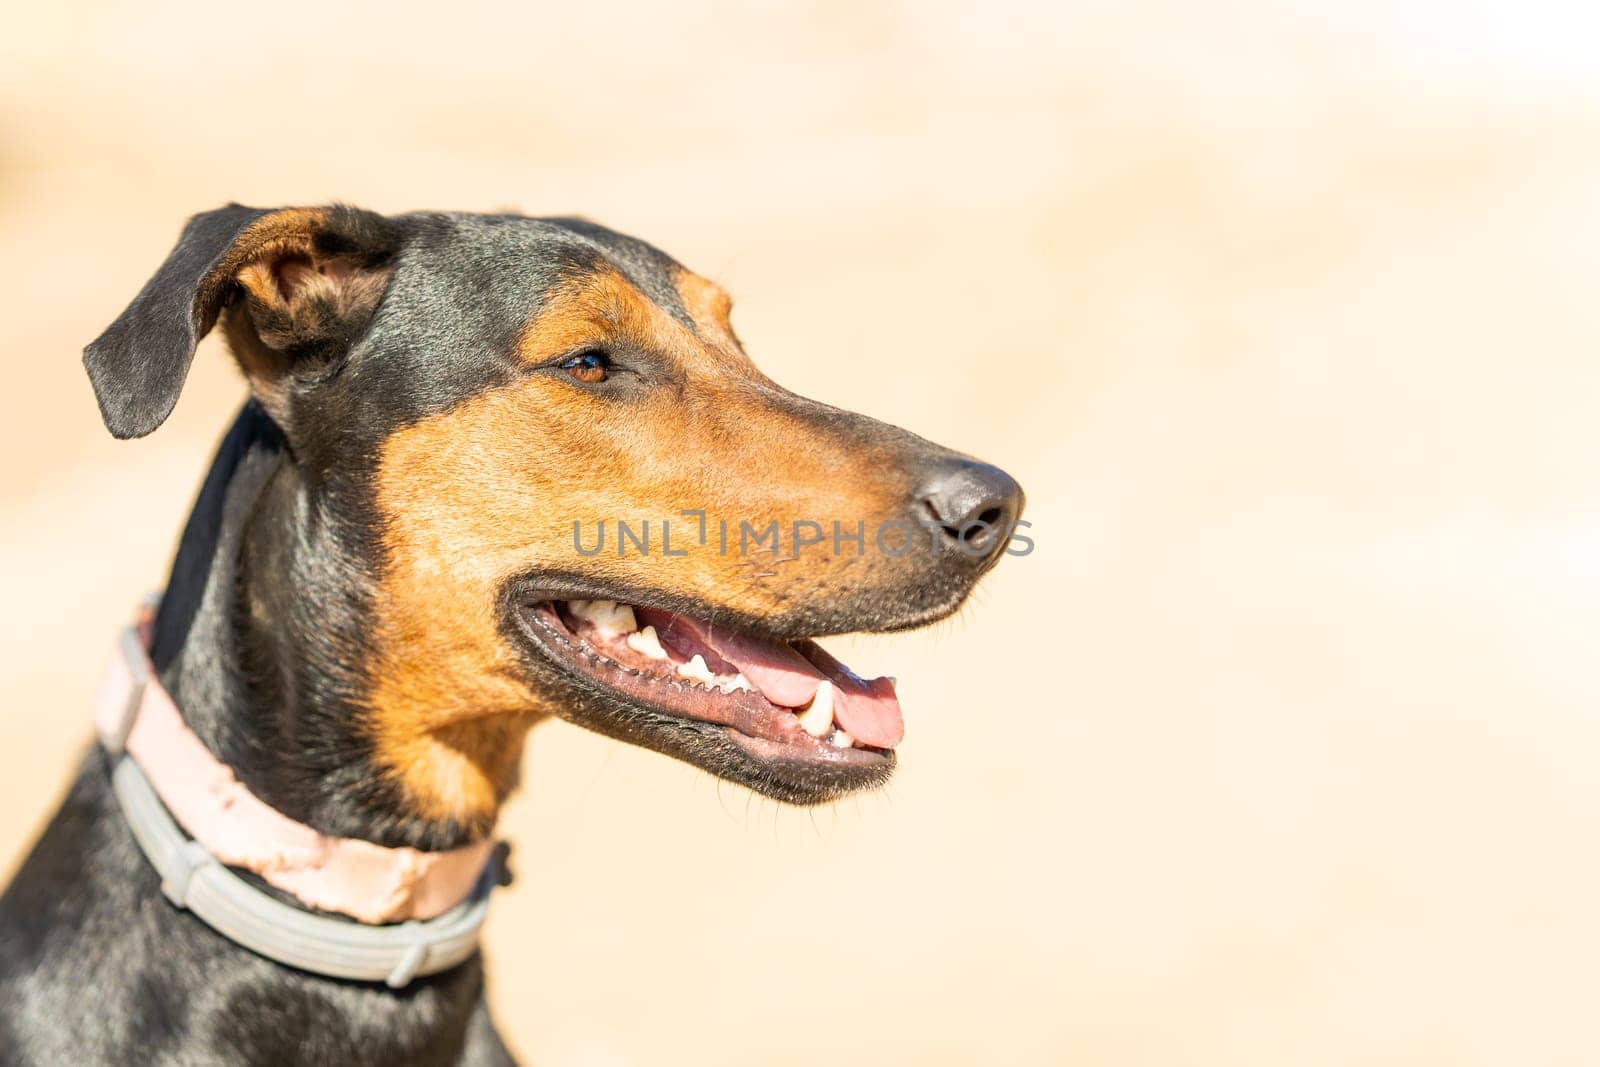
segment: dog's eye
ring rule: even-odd
[[[604,352],[596,351],[586,351],[567,360],[560,365],[572,376],[586,384],[595,384],[605,381],[610,367],[610,360]]]

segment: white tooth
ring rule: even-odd
[[[617,607],[616,603],[611,601],[598,600],[591,603],[589,618],[599,630],[608,632],[614,629],[612,623]]]
[[[711,682],[714,677],[703,658],[700,654],[695,654],[688,662],[679,666],[676,672],[681,676],[690,678],[703,684]]]
[[[738,690],[749,691],[753,689],[752,685],[744,675],[740,671],[728,685],[728,691],[734,691]]]
[[[629,634],[626,640],[628,647],[654,660],[668,660],[668,655],[660,643],[658,635],[653,626],[647,625],[643,629]]]
[[[854,741],[853,737],[841,728],[835,730],[830,740],[832,745],[837,748],[844,749],[849,748],[853,745]]]
[[[831,681],[822,680],[810,705],[805,711],[799,714],[799,722],[802,728],[813,737],[821,738],[827,736],[833,728],[834,691]]]
[[[569,602],[570,610],[576,615],[587,620],[602,632],[613,634],[631,633],[638,628],[631,606],[607,600]]]

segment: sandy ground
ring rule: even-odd
[[[1600,982],[1600,785],[1600,580],[1595,281],[1600,250],[1600,83],[1590,26],[1556,8],[1354,6],[1338,17],[1255,3],[1189,5],[837,5],[787,13],[709,2],[615,11],[275,7],[57,5],[10,13],[0,55],[0,347],[7,371],[0,451],[3,690],[0,712],[0,858],[13,863],[53,806],[82,744],[94,676],[130,603],[159,580],[197,478],[242,389],[213,338],[174,418],[153,438],[120,445],[101,430],[77,354],[143,283],[188,213],[227,201],[581,212],[654,241],[737,294],[736,325],[767,372],[799,391],[877,415],[1007,466],[1027,488],[1038,551],[1003,565],[959,618],[924,633],[847,643],[857,662],[901,677],[910,730],[893,788],[814,813],[783,809],[662,758],[554,724],[537,732],[505,829],[517,846],[521,881],[498,901],[490,933],[494,1004],[519,1052],[538,1064],[1593,1064],[1600,1056],[1591,1003]]]

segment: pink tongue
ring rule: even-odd
[[[708,647],[738,670],[772,703],[785,707],[798,708],[809,704],[824,676],[791,646],[738,635],[681,615],[671,615],[664,627],[654,616],[658,613],[647,611],[646,618],[671,640],[671,635],[687,633],[692,640]]]
[[[810,703],[824,677],[836,686],[835,722],[863,744],[892,749],[903,737],[903,720],[892,680],[885,678],[869,680],[859,679],[829,654],[814,644],[808,646],[809,659],[787,643],[771,642],[729,632],[677,614],[669,624],[674,631],[690,630],[694,637],[737,668],[772,704],[799,709]]]

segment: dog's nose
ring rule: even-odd
[[[992,562],[1009,540],[1013,524],[1021,514],[1025,501],[1023,491],[1016,481],[997,467],[967,459],[956,459],[941,464],[924,482],[920,502],[926,517],[939,531],[946,546],[957,549],[976,561]]]

